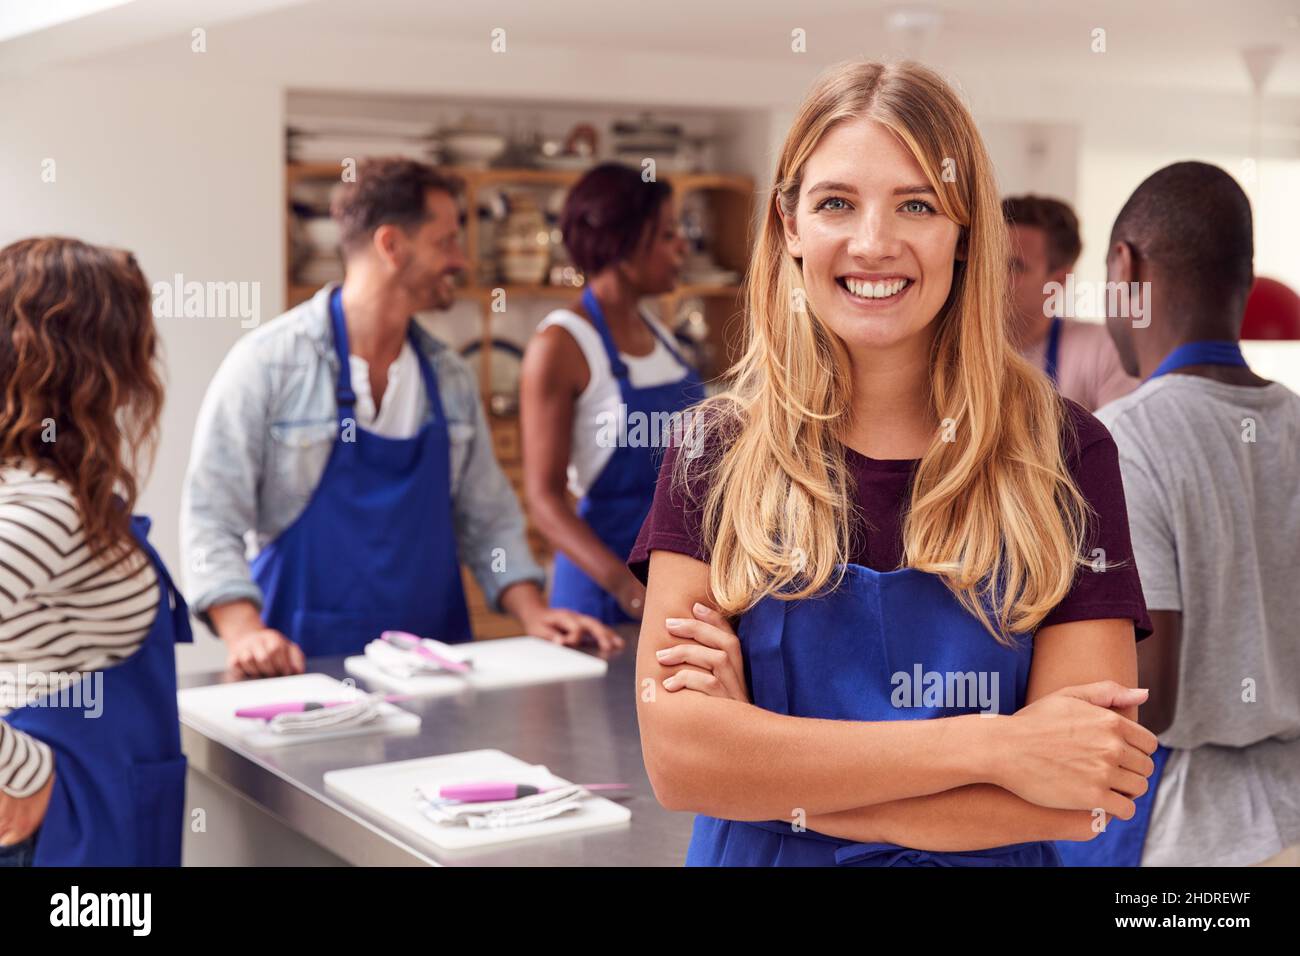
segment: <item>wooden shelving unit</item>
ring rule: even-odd
[[[495,415],[490,410],[490,368],[493,316],[491,305],[496,290],[504,290],[507,302],[542,300],[570,301],[580,296],[579,287],[498,283],[487,286],[471,281],[457,289],[459,298],[480,303],[479,380],[498,458],[522,502],[522,458],[518,417]],[[748,263],[754,208],[754,181],[748,176],[714,173],[670,173],[660,177],[671,185],[678,200],[690,192],[706,192],[714,225],[711,250],[717,263],[742,274]],[[719,375],[738,355],[742,345],[740,285],[683,285],[661,299],[661,316],[672,317],[679,303],[689,297],[699,297],[705,304],[714,361],[712,367],[701,370],[706,379]],[[481,247],[477,215],[479,190],[486,187],[519,186],[571,187],[581,176],[583,171],[492,168],[441,167],[464,181],[465,244],[469,265],[466,276],[480,276]],[[475,637],[486,638],[517,634],[518,626],[511,618],[490,612],[471,574],[463,573]],[[338,181],[342,167],[332,163],[291,163],[286,166],[286,198],[291,197],[296,183]],[[286,277],[286,309],[310,298],[318,289],[296,283],[291,271]],[[550,547],[529,523],[529,539],[540,561],[550,559]],[[287,267],[292,262],[290,230],[292,212],[286,203],[285,237]]]

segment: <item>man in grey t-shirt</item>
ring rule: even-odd
[[[1226,172],[1202,163],[1179,163],[1157,172],[1138,188],[1115,221],[1108,258],[1108,282],[1146,283],[1148,326],[1116,313],[1107,322],[1127,371],[1148,380],[1138,390],[1097,412],[1117,440],[1136,562],[1155,631],[1139,648],[1140,682],[1151,692],[1139,718],[1171,751],[1155,797],[1141,865],[1241,865],[1261,862],[1300,841],[1300,481],[1300,396],[1241,365],[1208,363],[1211,351],[1231,352],[1237,340],[1253,270],[1251,210],[1246,196]],[[1151,377],[1177,348],[1213,341],[1224,344],[1190,354],[1207,360]]]

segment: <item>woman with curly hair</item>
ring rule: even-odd
[[[159,376],[149,286],[131,254],[57,237],[23,239],[0,251],[0,616],[0,865],[179,865],[186,763],[179,747],[174,642],[191,640],[186,607],[147,536],[149,519],[131,515],[141,479],[155,447],[163,390]]]

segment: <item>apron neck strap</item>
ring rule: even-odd
[[[160,587],[162,603],[159,609],[159,614],[165,609],[173,616],[173,639],[179,643],[192,643],[193,637],[188,608],[180,590],[175,583],[165,563],[150,542],[148,537],[152,523],[150,517],[143,515],[131,515],[131,528],[138,545],[154,566]]]
[[[1238,342],[1233,340],[1202,340],[1182,344],[1171,351],[1160,363],[1147,380],[1156,378],[1181,368],[1198,365],[1248,366]]]
[[[334,348],[339,362],[339,369],[336,387],[336,396],[340,420],[346,417],[344,409],[352,409],[356,402],[356,395],[352,385],[346,324],[341,298],[341,285],[333,290],[330,297],[330,309]],[[415,354],[431,408],[435,410],[435,417],[441,417],[441,405],[437,387],[437,379],[420,343],[412,320],[409,324],[406,338]]]
[[[1045,352],[1045,372],[1054,384],[1058,384],[1059,374],[1059,352],[1060,340],[1063,322],[1060,316],[1054,316],[1050,327]]]
[[[625,378],[628,374],[628,369],[620,357],[604,316],[602,309],[590,286],[588,284],[583,290],[582,303],[587,312],[601,339],[608,358],[612,373],[615,378]]]
[[[613,375],[617,378],[626,378],[629,370],[619,354],[599,303],[589,285],[583,289],[582,302],[597,331],[600,336],[608,358]],[[665,347],[678,363],[685,367],[690,368],[679,351],[657,330],[655,326],[642,315],[640,317],[657,341]]]
[[[346,323],[341,298],[342,286],[334,288],[330,296],[330,310],[333,333],[333,343],[339,363],[339,369],[336,388],[336,395],[340,419],[344,416],[344,408],[352,408],[356,401],[356,395],[352,388]]]
[[[645,319],[647,326],[655,337],[659,340],[678,363],[684,367],[690,367],[678,349],[669,338],[660,333],[653,323]]]

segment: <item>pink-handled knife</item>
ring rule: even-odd
[[[480,781],[468,783],[445,785],[438,789],[438,796],[445,800],[467,803],[487,802],[511,800],[534,795],[538,793],[575,785],[567,784],[541,788],[533,785],[502,781]],[[628,789],[629,784],[621,783],[577,784],[588,791]]]
[[[268,720],[280,714],[289,713],[298,713],[347,705],[356,702],[352,700],[317,701],[291,701],[240,708],[235,711],[235,717]],[[414,695],[388,695],[382,698],[386,702],[396,702],[414,699]]]
[[[408,632],[389,630],[381,633],[381,639],[390,644],[403,650],[410,651],[437,664],[440,668],[454,673],[465,674],[471,672],[472,666],[469,662],[457,661],[437,653],[425,645],[422,639]]]

